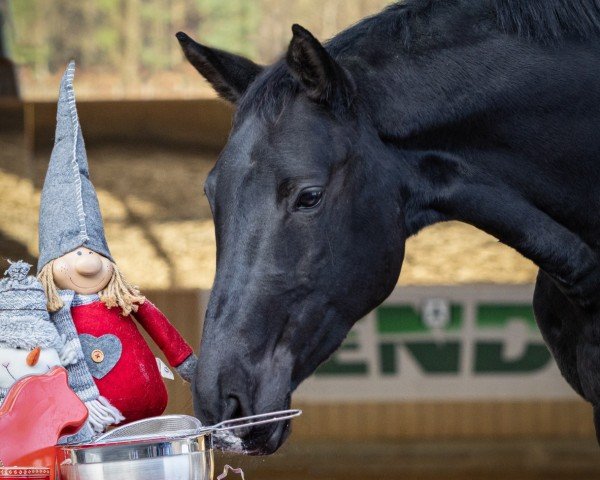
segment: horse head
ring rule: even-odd
[[[246,59],[200,45],[182,33],[177,35],[188,59],[222,97],[237,105],[230,139],[204,187],[216,221],[217,273],[208,309],[194,389],[197,414],[208,422],[287,407],[292,390],[335,350],[356,320],[380,303],[394,287],[402,265],[405,239],[430,223],[455,219],[484,230],[534,262],[541,269],[534,306],[538,323],[568,383],[600,412],[600,380],[589,372],[600,371],[597,331],[600,281],[598,167],[600,111],[600,7],[597,0],[496,0],[488,2],[411,0],[400,2],[336,35],[324,46],[302,27],[296,26],[285,58],[265,68]],[[286,437],[286,425],[248,432],[246,445],[258,453],[274,451]]]
[[[387,153],[363,114],[353,78],[306,29],[295,25],[286,58],[265,69],[243,58],[200,45],[181,32],[177,36],[188,59],[222,97],[237,105],[234,124],[228,143],[206,181],[205,190],[215,221],[217,248],[217,272],[206,315],[198,369],[193,387],[197,415],[209,424],[229,418],[288,408],[292,391],[337,349],[354,323],[388,296],[397,281],[403,259],[405,238],[402,200],[386,170]],[[286,438],[289,425],[275,425],[253,430],[245,439],[247,449],[261,454],[275,451]]]

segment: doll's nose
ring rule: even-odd
[[[75,269],[78,274],[85,276],[93,276],[99,273],[102,269],[102,262],[99,255],[93,254],[85,254],[78,258],[75,265]]]

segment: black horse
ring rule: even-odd
[[[193,387],[197,415],[209,423],[240,415],[286,408],[293,390],[335,351],[355,322],[383,301],[395,287],[402,263],[406,238],[440,220],[460,220],[486,231],[536,263],[540,268],[533,305],[539,326],[566,380],[580,394],[600,410],[600,0],[407,0],[358,23],[323,45],[305,29],[295,24],[286,57],[265,68],[246,59],[196,43],[183,33],[176,34],[188,59],[222,97],[237,105],[231,136],[205,186],[216,224],[217,273],[206,317],[198,371]],[[251,431],[244,440],[254,453],[271,453],[285,441],[288,425]]]

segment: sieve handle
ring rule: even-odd
[[[300,416],[303,411],[296,409],[285,410],[262,414],[260,414],[223,421],[210,427],[206,427],[206,430],[210,430],[212,432],[224,431],[238,428],[242,428],[265,424],[287,420]]]

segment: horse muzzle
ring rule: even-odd
[[[279,399],[277,395],[270,396],[268,392],[264,392],[262,397],[268,401],[262,401],[237,393],[233,393],[228,389],[223,389],[224,385],[206,389],[198,387],[207,380],[201,376],[196,378],[193,386],[194,408],[196,417],[205,425],[215,424],[227,420],[275,411],[289,410],[291,402],[291,394],[283,395],[283,401]],[[267,455],[273,453],[281,447],[290,434],[290,420],[280,422],[237,429],[233,432],[234,436],[222,438],[217,447],[229,451],[254,455]],[[217,396],[220,390],[222,397]],[[248,378],[246,384],[250,383]]]

